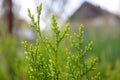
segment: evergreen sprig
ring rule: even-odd
[[[71,25],[67,24],[65,30],[62,32],[60,29],[55,16],[53,13],[52,18],[52,30],[54,34],[54,40],[47,37],[43,36],[41,31],[40,28],[40,16],[42,8],[42,4],[39,4],[41,5],[37,7],[37,12],[38,14],[37,21],[35,21],[34,17],[35,16],[31,14],[30,9],[28,9],[28,16],[29,16],[31,20],[31,24],[29,25],[35,29],[39,36],[40,37],[36,40],[36,44],[35,45],[31,44],[28,44],[26,41],[24,42],[23,43],[26,53],[26,59],[28,63],[28,71],[27,69],[29,79],[32,80],[99,80],[99,73],[92,77],[91,72],[92,71],[93,71],[95,66],[97,62],[97,58],[95,58],[88,60],[89,58],[90,57],[86,56],[92,49],[92,45],[93,43],[92,41],[85,46],[84,48],[82,47],[84,42],[83,35],[84,34],[83,27],[84,29],[83,25],[81,25],[79,30],[79,34],[75,33],[74,36],[71,36],[68,32],[70,28],[70,26]],[[63,60],[63,65],[65,66],[64,70],[63,67],[58,63],[60,63],[59,59],[59,55],[61,51],[60,47],[60,43],[64,40],[62,39],[66,39],[66,37],[70,39],[71,48],[75,48],[75,54],[73,53],[71,49],[69,49],[64,46],[62,47],[66,48],[66,56],[67,62],[64,62]]]

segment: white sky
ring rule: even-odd
[[[120,8],[120,0],[88,0],[95,3],[99,5],[108,10],[112,12],[117,13]]]
[[[67,8],[66,9],[67,12],[65,12],[69,14],[67,15],[71,15],[68,13],[71,13],[75,11],[80,5],[83,1],[88,1],[94,3],[96,5],[98,5],[107,10],[114,13],[120,12],[119,10],[120,8],[120,0],[69,0],[69,3]],[[38,4],[39,0],[13,0],[21,6],[20,13],[20,14],[23,18],[28,19],[27,12],[27,8],[30,8],[33,14],[34,13],[36,12],[35,9],[36,4]],[[43,5],[45,4],[44,2]]]
[[[36,0],[14,0],[15,3],[19,5],[20,5],[20,11],[19,12],[21,13],[19,13],[21,17],[22,17],[26,19],[30,19],[28,17],[28,14],[27,9],[30,8],[31,12],[35,14],[35,8],[36,6],[34,1]]]

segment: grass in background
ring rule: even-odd
[[[101,76],[103,79],[104,80],[119,80],[120,78],[118,75],[120,75],[120,68],[117,66],[120,66],[119,62],[120,64],[120,30],[119,32],[120,28],[118,27],[110,27],[109,25],[109,29],[107,26],[107,28],[104,26],[100,26],[102,27],[90,27],[88,28],[87,26],[85,33],[86,33],[85,35],[85,39],[89,41],[91,39],[93,40],[95,44],[94,43],[93,51],[94,55],[98,56],[99,58],[99,63],[97,68],[101,71]]]

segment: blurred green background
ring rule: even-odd
[[[43,27],[42,31],[45,35],[49,36],[53,36],[51,31],[50,30],[50,21],[51,13],[55,13],[57,17],[60,26],[64,26],[65,23],[70,22],[71,26],[70,34],[74,34],[74,32],[78,32],[79,25],[82,24],[85,26],[85,36],[84,34],[85,43],[86,45],[89,41],[93,40],[94,43],[92,53],[91,55],[94,55],[98,57],[99,61],[97,66],[97,70],[101,72],[101,79],[104,80],[120,80],[120,52],[120,18],[119,13],[115,13],[106,9],[100,5],[91,2],[94,2],[94,0],[90,0],[86,1],[85,0],[81,0],[81,2],[78,0],[79,4],[75,4],[78,5],[76,8],[71,9],[71,14],[70,12],[69,6],[73,6],[71,8],[75,6],[70,4],[73,2],[70,0],[51,0],[49,1],[42,1],[43,4],[43,13],[41,19],[41,27]],[[21,44],[22,41],[26,40],[31,43],[34,43],[37,36],[36,35],[35,31],[30,28],[29,25],[29,18],[24,18],[26,17],[21,16],[19,11],[22,9],[22,5],[15,3],[19,3],[15,0],[0,0],[1,2],[0,7],[1,7],[0,26],[0,80],[14,80],[12,79],[19,80],[25,80],[25,70],[26,70],[24,66],[27,64],[25,64],[24,55],[24,50]],[[69,47],[68,40],[66,39],[61,44],[63,47],[60,47],[61,51],[61,53],[65,53],[62,50],[64,49],[64,46]],[[39,1],[33,1],[35,5],[38,5],[41,1],[42,0],[37,0]],[[61,54],[63,55],[59,55],[64,62],[64,56],[65,54]],[[60,27],[61,31],[64,27]],[[25,8],[27,7],[23,7],[23,9]],[[25,9],[26,11],[27,13],[27,9]]]

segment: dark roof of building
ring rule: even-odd
[[[80,18],[80,19],[93,18],[104,15],[108,15],[109,14],[116,15],[109,12],[106,10],[105,10],[98,6],[92,4],[86,1],[80,6],[81,7],[77,9],[72,16],[71,15],[69,19]],[[118,15],[117,17],[119,17]]]

